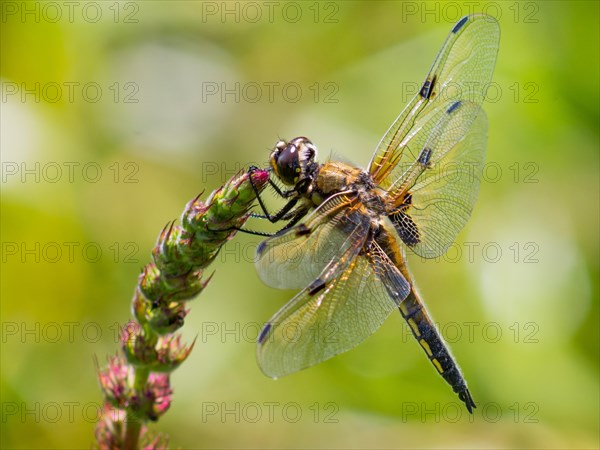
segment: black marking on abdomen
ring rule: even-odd
[[[320,278],[316,278],[308,287],[308,295],[313,296],[317,293],[322,290],[326,287],[326,283]]]
[[[401,310],[400,310],[405,320],[408,320],[414,318],[414,316],[422,310],[422,305],[419,303],[414,303],[410,306],[412,306],[412,310],[409,311],[407,308],[406,313]],[[406,307],[408,305],[405,305],[405,309]]]
[[[263,344],[266,338],[269,334],[271,330],[272,326],[272,324],[271,323],[267,323],[262,329],[258,338],[258,344]]]
[[[465,24],[468,20],[469,18],[470,17],[466,16],[459,20],[459,22],[453,27],[452,32],[452,33],[456,34]]]

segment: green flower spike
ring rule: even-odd
[[[149,448],[166,448],[168,441],[165,437],[151,435],[144,423],[156,420],[170,408],[172,391],[168,374],[177,368],[189,355],[195,343],[188,346],[181,343],[181,336],[174,334],[183,324],[188,311],[184,304],[204,290],[212,275],[203,280],[204,271],[215,258],[223,244],[232,238],[249,217],[249,212],[258,192],[266,186],[269,178],[268,172],[257,169],[233,177],[222,187],[213,192],[205,203],[199,200],[200,196],[188,203],[181,217],[181,225],[170,223],[163,229],[152,252],[153,262],[145,266],[138,280],[132,303],[132,311],[135,321],[130,321],[121,332],[121,356],[109,359],[108,368],[98,371],[104,398],[103,414],[96,428],[97,448],[133,449],[145,444]]]

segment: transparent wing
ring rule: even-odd
[[[499,25],[494,18],[484,15],[472,15],[463,18],[455,25],[442,47],[420,91],[401,113],[381,140],[369,165],[369,172],[380,186],[385,189],[390,187],[420,155],[429,136],[450,107],[458,102],[468,102],[478,105],[482,104],[487,86],[491,80],[499,44]]]
[[[359,249],[350,249],[336,261],[330,262],[321,275],[272,317],[262,330],[258,340],[257,357],[261,369],[266,375],[275,378],[290,374],[328,359],[357,345],[377,330],[389,315],[408,294],[411,287],[377,244],[373,242],[369,253],[358,253]],[[391,288],[384,283],[390,270],[395,270],[397,275]]]
[[[357,214],[353,208],[357,203],[355,196],[340,194],[331,197],[310,214],[302,223],[262,242],[257,249],[255,264],[258,274],[264,283],[275,288],[290,289],[300,289],[305,287],[319,276],[328,263],[365,240],[369,225],[369,217],[363,214]]]
[[[438,126],[424,144],[423,150],[416,160],[390,189],[388,200],[397,209],[389,216],[404,243],[417,254],[425,258],[433,258],[445,253],[469,218],[479,191],[481,175],[485,159],[485,147],[487,136],[487,122],[485,114],[477,104],[463,102],[438,122]]]

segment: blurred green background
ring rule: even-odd
[[[294,294],[262,286],[251,263],[258,237],[237,235],[214,263],[215,275],[209,287],[193,303],[183,331],[187,342],[198,339],[190,358],[173,376],[174,400],[170,411],[152,428],[170,434],[172,445],[187,448],[599,448],[598,155],[599,55],[598,2],[350,2],[110,2],[2,2],[1,32],[2,271],[1,290],[2,334],[2,448],[78,448],[91,446],[100,396],[92,358],[115,353],[117,324],[127,322],[135,282],[164,223],[180,215],[186,203],[202,191],[209,192],[249,163],[264,165],[276,139],[306,135],[319,147],[321,158],[339,155],[365,167],[381,135],[416,91],[453,23],[465,13],[482,11],[500,18],[502,37],[490,100],[484,106],[489,118],[488,169],[472,218],[447,256],[430,262],[411,257],[411,268],[423,296],[458,359],[479,408],[472,418],[432,367],[397,313],[357,349],[302,372],[273,382],[256,367],[254,341],[259,327]]]

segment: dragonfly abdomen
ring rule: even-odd
[[[436,329],[422,302],[420,300],[413,286],[411,291],[406,299],[399,305],[399,309],[403,317],[407,322],[410,327],[413,334],[438,372],[454,390],[465,404],[470,413],[472,413],[472,409],[476,407],[469,392],[464,378],[446,345]]]

